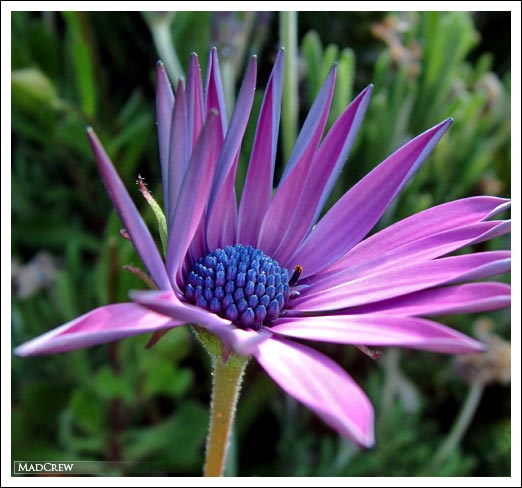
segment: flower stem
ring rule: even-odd
[[[183,77],[184,73],[175,50],[171,36],[170,29],[175,16],[174,12],[144,12],[143,15],[150,30],[158,54],[164,63],[173,85],[176,86],[179,79]]]
[[[206,457],[203,476],[223,476],[226,463],[227,449],[228,447],[243,375],[250,357],[240,356],[231,351],[224,352],[222,343],[215,335],[200,327],[194,326],[192,330],[210,355],[212,359],[213,378],[210,420],[206,446]]]
[[[285,49],[285,70],[283,94],[282,125],[282,132],[283,152],[284,162],[288,161],[293,149],[297,134],[298,116],[298,55],[297,32],[297,12],[293,11],[284,11],[280,13],[280,40],[281,44]]]
[[[211,410],[210,422],[206,450],[206,459],[204,469],[204,476],[223,476],[227,451],[241,383],[247,360],[236,356],[236,358],[231,358],[225,363],[219,358],[213,357],[213,380]]]
[[[474,382],[469,391],[465,402],[456,421],[453,426],[449,434],[437,451],[434,457],[430,469],[434,470],[439,466],[452,454],[461,441],[473,418],[480,401],[485,386],[480,382]]]
[[[227,116],[229,122],[233,111],[235,95],[234,96],[235,82],[235,78],[233,60],[226,58],[224,58],[221,64],[222,80],[225,99],[225,104]]]

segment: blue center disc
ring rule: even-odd
[[[242,329],[259,329],[262,325],[269,326],[276,320],[288,301],[290,289],[288,271],[260,250],[252,247],[238,244],[218,249],[201,258],[195,263],[186,280],[185,295],[187,301],[229,320]]]

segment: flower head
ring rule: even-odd
[[[509,206],[509,200],[491,197],[472,197],[440,205],[407,218],[365,239],[387,208],[424,161],[452,122],[447,119],[408,142],[357,183],[320,219],[321,212],[347,158],[370,99],[371,85],[358,95],[322,139],[335,83],[335,66],[330,70],[303,126],[276,190],[272,194],[281,103],[283,52],[279,53],[264,95],[248,170],[238,206],[234,186],[239,152],[252,105],[256,81],[256,57],[251,58],[229,124],[227,118],[216,51],[212,49],[204,91],[197,56],[191,57],[186,86],[180,81],[174,95],[161,62],[157,68],[157,119],[167,232],[166,257],[161,254],[113,166],[92,129],[87,134],[107,190],[144,265],[159,290],[131,292],[131,302],[100,307],[15,349],[18,355],[57,353],[149,332],[155,333],[186,324],[197,324],[218,336],[226,349],[242,355],[253,355],[265,370],[288,393],[304,403],[341,434],[364,446],[373,445],[373,409],[365,394],[341,367],[319,352],[290,339],[294,338],[362,346],[401,346],[445,353],[481,352],[482,344],[425,316],[483,311],[506,307],[510,302],[510,287],[502,283],[475,281],[509,271],[511,253],[503,251],[447,256],[450,252],[509,232],[509,221],[489,219]]]

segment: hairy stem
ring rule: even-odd
[[[206,448],[206,459],[204,469],[204,476],[223,476],[228,446],[237,404],[242,378],[248,361],[236,355],[235,359],[231,356],[225,364],[220,357],[213,357],[213,380],[210,422]]]
[[[212,393],[210,411],[210,420],[206,446],[206,456],[203,475],[207,477],[223,476],[227,458],[227,452],[241,386],[242,378],[250,357],[240,356],[230,350],[225,348],[218,337],[201,327],[193,326],[192,330],[212,358]]]

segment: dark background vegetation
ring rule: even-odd
[[[99,178],[83,131],[86,125],[94,126],[136,202],[141,199],[134,182],[141,173],[155,196],[161,199],[154,107],[154,65],[159,56],[151,33],[164,14],[93,12],[42,13],[14,12],[12,16],[12,338],[13,346],[103,304],[126,300],[128,290],[142,287],[140,281],[121,266],[140,263],[129,243],[119,237],[120,224]],[[381,226],[440,202],[478,194],[510,195],[510,13],[475,13],[299,12],[299,109],[301,122],[331,62],[339,58],[344,81],[338,85],[332,113],[337,114],[357,92],[372,81],[376,87],[363,127],[335,192],[335,199],[404,141],[449,116],[455,117],[454,125],[405,192],[384,217]],[[254,363],[248,367],[239,408],[228,473],[233,475],[376,476],[506,476],[510,474],[510,385],[489,384],[463,442],[435,467],[432,458],[450,430],[468,394],[470,384],[459,375],[451,357],[413,351],[388,351],[378,362],[349,347],[317,345],[350,372],[370,395],[377,412],[377,447],[363,452],[341,439],[303,407],[286,397]],[[132,461],[120,474],[155,471],[159,474],[199,475],[202,468],[210,389],[209,360],[186,328],[172,331],[151,350],[143,348],[149,339],[143,336],[87,350],[41,358],[12,359],[12,459]],[[192,51],[198,52],[204,69],[209,46],[218,46],[222,61],[231,63],[239,81],[247,55],[256,50],[260,66],[258,105],[279,44],[279,17],[276,12],[250,13],[179,12],[168,18],[170,37],[184,68]],[[509,311],[481,315],[445,318],[445,322],[471,335],[485,329],[509,341]],[[508,248],[509,237],[483,245],[482,249]],[[241,161],[244,170],[253,133],[250,126]],[[148,223],[153,224],[153,214],[140,202]]]

